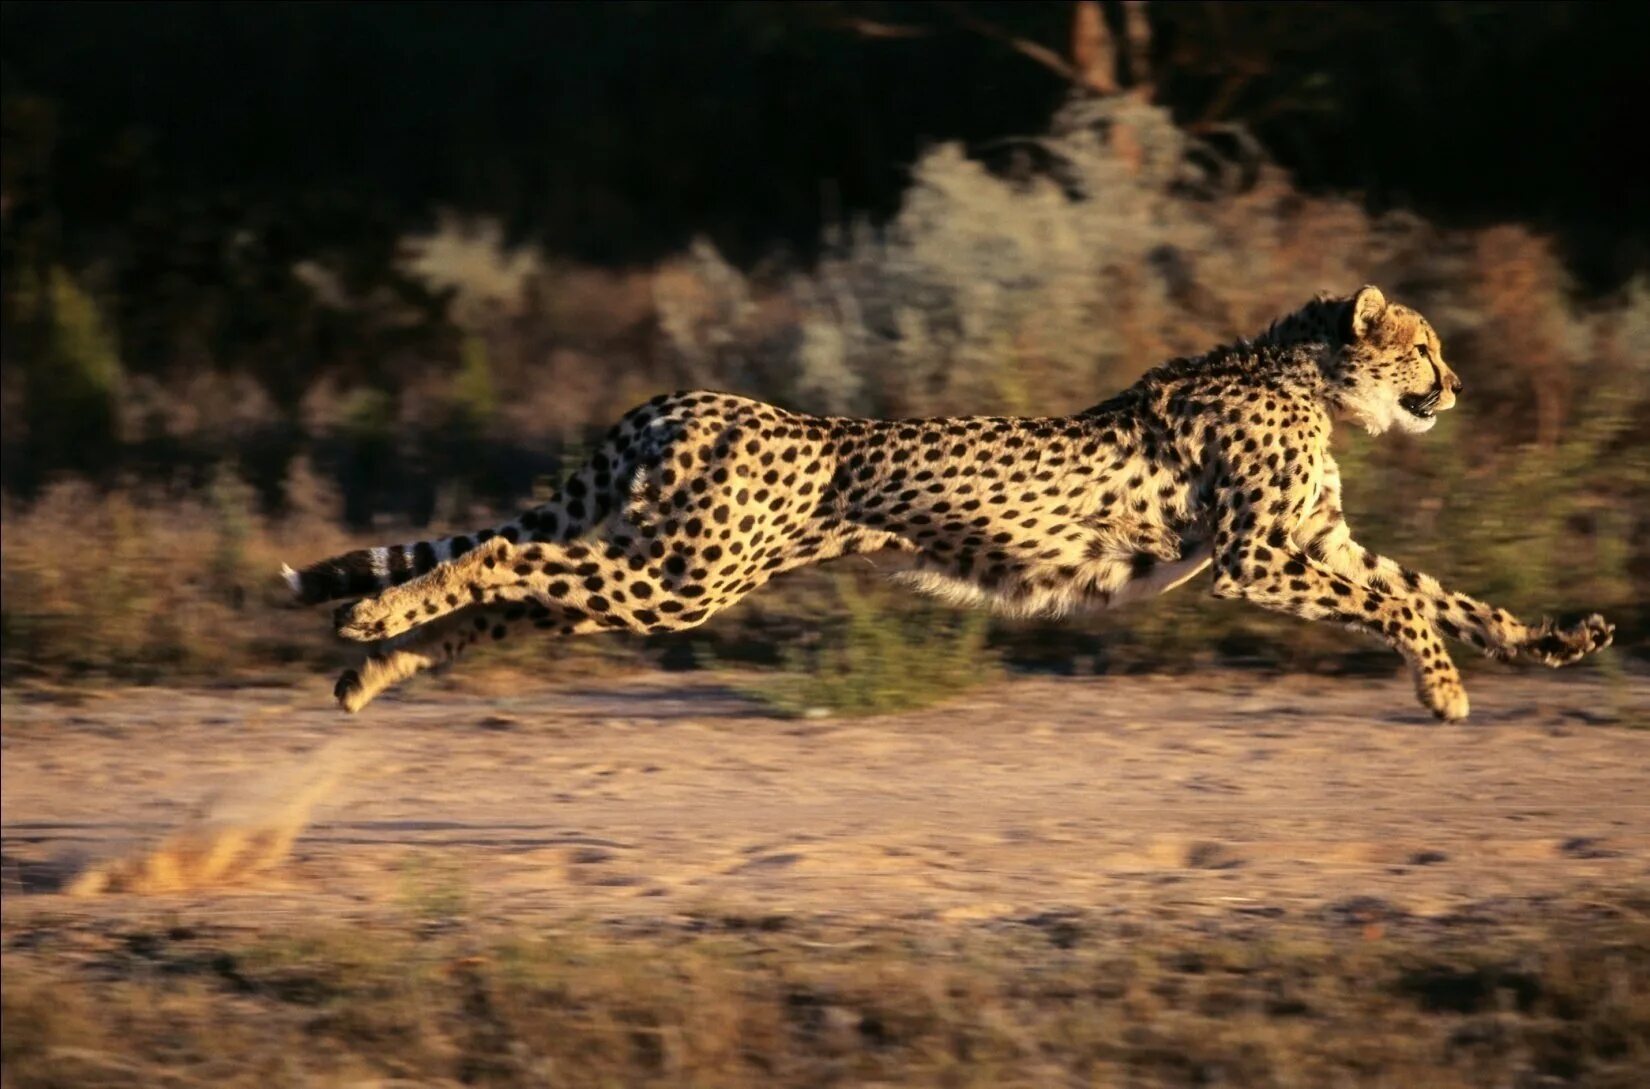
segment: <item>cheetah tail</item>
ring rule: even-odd
[[[404,583],[467,552],[497,534],[516,540],[520,530],[515,522],[469,535],[350,551],[318,562],[299,570],[283,565],[281,574],[299,603],[316,604],[342,598],[371,596],[386,588]]]

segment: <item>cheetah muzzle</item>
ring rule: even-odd
[[[1437,334],[1421,315],[1367,286],[1348,297],[1320,295],[1255,338],[1161,365],[1104,403],[1067,417],[878,420],[805,415],[732,394],[696,390],[656,397],[623,416],[555,498],[501,525],[468,535],[355,551],[282,573],[302,603],[355,598],[334,613],[339,635],[368,646],[366,659],[339,679],[335,698],[352,713],[397,682],[523,627],[569,635],[615,630],[664,634],[697,626],[785,571],[852,553],[897,553],[909,563],[899,579],[920,591],[1023,616],[1110,607],[1167,592],[1210,569],[1212,594],[1298,617],[1340,624],[1385,642],[1406,659],[1423,705],[1445,721],[1466,716],[1468,698],[1443,640],[1453,638],[1500,660],[1562,666],[1609,646],[1615,629],[1596,614],[1574,625],[1529,624],[1357,544],[1346,523],[1330,440],[1337,420],[1381,431],[1426,432],[1454,405],[1462,383],[1445,362]]]

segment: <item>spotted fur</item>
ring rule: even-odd
[[[1468,700],[1442,638],[1449,635],[1495,657],[1562,665],[1609,644],[1614,629],[1596,614],[1569,628],[1528,624],[1355,544],[1341,512],[1341,480],[1329,447],[1333,421],[1344,418],[1374,431],[1428,431],[1462,389],[1426,319],[1367,286],[1349,297],[1320,296],[1253,339],[1162,365],[1110,400],[1068,417],[878,420],[806,415],[727,393],[694,391],[656,397],[625,415],[554,500],[473,535],[352,552],[285,575],[302,602],[359,596],[335,615],[341,636],[373,645],[367,662],[338,681],[339,703],[355,712],[390,685],[522,624],[565,635],[599,631],[674,632],[700,624],[784,571],[851,553],[896,552],[909,562],[900,578],[918,590],[1023,615],[1109,607],[1164,592],[1213,567],[1213,594],[1312,620],[1330,620],[1383,640],[1408,660],[1421,701],[1443,720],[1465,717]]]

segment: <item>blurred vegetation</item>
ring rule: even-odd
[[[131,31],[87,42],[55,8],[6,7],[1,395],[5,675],[154,677],[272,669],[331,658],[322,625],[281,612],[275,569],[344,548],[485,525],[563,476],[592,439],[632,404],[666,389],[715,385],[807,410],[889,415],[1072,412],[1096,403],[1157,362],[1255,332],[1317,291],[1373,282],[1433,318],[1468,394],[1426,438],[1339,439],[1353,527],[1365,543],[1524,615],[1602,610],[1630,649],[1650,635],[1650,282],[1637,258],[1646,192],[1606,129],[1617,97],[1582,95],[1643,68],[1611,59],[1629,36],[1596,6],[1440,4],[1377,10],[1365,5],[1152,5],[1150,50],[1119,65],[1121,93],[1085,94],[1026,58],[1028,41],[1065,48],[1074,5],[730,5],[698,25],[674,5],[552,6],[533,16],[595,49],[560,111],[595,103],[545,144],[516,99],[475,142],[386,123],[391,110],[338,108],[411,62],[449,73],[489,54],[507,74],[523,55],[501,43],[520,14],[461,23],[476,51],[445,48],[458,9],[339,9],[310,23],[294,8],[260,7],[242,21],[169,13],[146,22],[105,7],[86,25]],[[895,680],[942,692],[979,647],[1016,669],[1188,668],[1213,659],[1317,668],[1394,661],[1339,632],[1209,600],[1195,584],[1148,605],[1057,623],[962,619],[886,596],[858,569],[791,576],[703,628],[670,640],[603,639],[608,651],[507,645],[504,660],[559,654],[683,665],[704,661],[801,668],[813,678],[777,700],[848,709],[885,705]],[[71,45],[199,66],[212,29],[214,55],[250,66],[206,73],[258,121],[223,143],[168,127],[200,113],[169,75],[137,93],[117,64],[66,74]],[[812,124],[775,147],[727,144],[777,131],[764,112],[742,133],[728,100],[801,65]],[[960,113],[915,113],[962,138],[924,146],[869,103],[926,73],[941,81],[910,100],[926,109],[968,83]],[[342,89],[331,76],[280,69],[328,27],[363,55]],[[620,103],[600,77],[621,42],[654,59],[652,93]],[[806,216],[792,203],[729,218],[754,187],[806,175]],[[411,79],[410,117],[449,101],[454,84]],[[454,119],[503,102],[504,84],[480,77]],[[541,142],[518,174],[489,172],[527,139]],[[693,71],[752,65],[677,97]],[[1543,55],[1542,111],[1519,59]],[[829,166],[810,157],[851,138],[867,142]],[[1520,134],[1484,125],[1521,101]],[[307,157],[295,149],[294,118],[315,122]],[[568,164],[533,182],[533,164],[552,153]],[[679,109],[717,120],[665,131]],[[813,181],[839,179],[825,215]],[[1436,216],[1389,209],[1404,192]],[[259,71],[298,97],[273,102]],[[591,149],[597,133],[621,133],[623,147]],[[407,60],[386,61],[382,42],[408,44]],[[1354,183],[1362,198],[1323,194]]]
[[[833,579],[836,606],[819,617],[816,628],[787,649],[781,657],[782,677],[752,688],[752,693],[780,712],[795,715],[830,713],[852,715],[886,713],[938,703],[1001,676],[1001,668],[986,645],[989,623],[985,612],[963,612],[924,602],[912,603],[887,586],[861,587],[850,576]]]
[[[1517,923],[1486,923],[1480,915],[1439,926],[1370,927],[1320,920],[1127,924],[1071,912],[1001,926],[896,932],[699,910],[680,926],[634,931],[580,921],[546,932],[486,931],[470,922],[462,900],[446,894],[412,910],[406,926],[244,935],[229,928],[137,927],[107,935],[39,928],[9,959],[3,982],[4,1080],[16,1089],[149,1084],[280,1087],[384,1084],[432,1086],[983,1086],[1130,1085],[1144,1088],[1324,1086],[1454,1089],[1494,1085],[1626,1089],[1639,1085],[1650,1056],[1650,946],[1642,894],[1555,905]]]

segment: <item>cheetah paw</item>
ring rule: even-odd
[[[1452,722],[1461,721],[1468,716],[1470,708],[1468,696],[1459,680],[1451,680],[1434,682],[1420,692],[1422,701],[1439,721]]]
[[[351,641],[384,644],[394,646],[403,641],[399,639],[430,619],[430,611],[421,607],[416,595],[392,590],[375,597],[340,606],[333,615],[338,636]]]
[[[350,668],[340,675],[334,689],[334,696],[340,707],[348,713],[354,714],[361,710],[370,700],[370,696],[367,692],[358,671]]]
[[[1555,668],[1570,664],[1589,654],[1608,647],[1613,640],[1615,627],[1597,614],[1592,614],[1576,624],[1566,628],[1561,628],[1548,619],[1532,629],[1531,635],[1516,648],[1520,657]]]
[[[408,628],[410,624],[397,618],[387,609],[382,598],[366,599],[341,605],[334,612],[333,620],[338,635],[342,638],[358,642],[374,642],[389,638]]]

